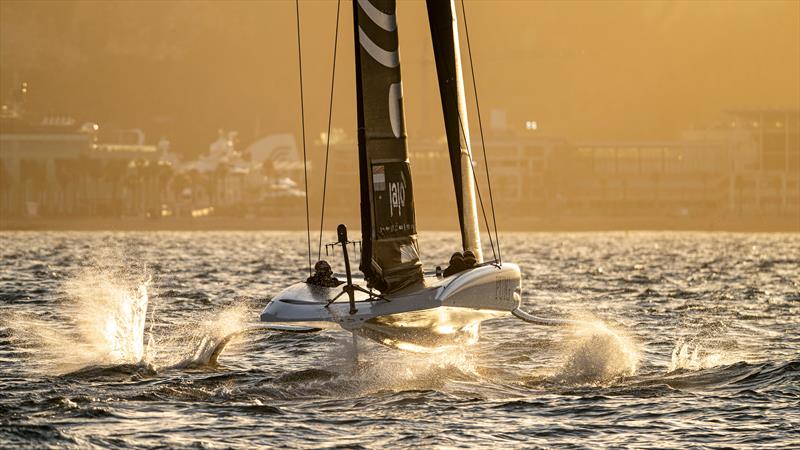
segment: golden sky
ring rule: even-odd
[[[586,1],[466,0],[482,113],[498,108],[507,110],[509,126],[521,128],[526,120],[537,120],[542,134],[578,139],[668,139],[692,125],[705,126],[719,118],[720,110],[751,107],[800,107],[800,1]],[[153,141],[163,135],[171,139],[179,152],[196,153],[205,150],[219,128],[238,129],[244,142],[271,132],[299,132],[299,113],[294,1],[168,2],[0,1],[0,91],[4,98],[19,80],[30,82],[30,110],[72,114],[108,127],[142,127]],[[399,1],[398,22],[409,138],[443,135],[432,54],[424,1]],[[302,0],[301,13],[308,131],[314,136],[326,126],[336,1]],[[355,125],[351,2],[342,1],[334,125],[351,133]]]

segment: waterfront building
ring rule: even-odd
[[[486,147],[490,165],[495,206],[505,217],[678,217],[710,219],[775,217],[797,219],[800,203],[798,154],[798,110],[753,109],[727,112],[719,122],[709,127],[685,131],[673,140],[649,141],[570,140],[529,133],[507,133],[486,137]],[[426,200],[451,191],[449,162],[444,139],[409,140],[409,157],[414,175],[418,211],[436,214],[439,202]],[[341,194],[332,199],[333,207],[345,211],[358,195],[355,141],[344,139],[331,147],[331,190]],[[484,199],[488,203],[488,188],[484,171],[480,168],[475,174]],[[484,164],[480,141],[476,139],[472,144],[474,158],[478,167]]]
[[[509,218],[636,218],[683,217],[714,220],[777,218],[800,221],[800,115],[797,110],[758,109],[729,111],[713,126],[685,131],[673,140],[649,141],[570,140],[527,132],[515,135],[507,131],[486,138],[496,213]],[[303,191],[297,181],[302,179],[304,166],[292,134],[266,136],[239,152],[235,132],[221,132],[205,154],[192,161],[181,161],[164,140],[156,146],[147,144],[140,130],[121,130],[100,135],[95,124],[80,125],[68,117],[49,117],[35,124],[24,123],[19,116],[4,115],[0,137],[0,216],[5,217],[161,217],[167,215],[188,217],[301,215],[304,211]],[[414,177],[418,216],[432,218],[447,215],[441,210],[453,193],[449,159],[445,139],[409,139],[409,156]],[[339,130],[331,141],[328,173],[327,210],[331,220],[352,221],[357,214],[359,196],[356,142]],[[485,208],[489,208],[488,189],[479,139],[472,143],[476,178]],[[322,181],[323,171],[312,171],[312,162],[324,163],[325,136],[310,146],[308,166],[312,190]],[[312,194],[312,206],[321,199]]]
[[[78,216],[122,215],[127,212],[143,210],[156,206],[158,193],[168,175],[165,168],[157,165],[158,155],[155,147],[137,143],[97,143],[97,124],[88,123],[80,125],[70,117],[46,117],[37,123],[29,123],[17,116],[4,116],[0,128],[0,213],[3,217]]]

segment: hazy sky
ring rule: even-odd
[[[537,120],[542,134],[579,139],[668,139],[692,124],[705,125],[717,119],[721,110],[746,107],[800,107],[800,1],[632,1],[616,2],[496,1],[466,0],[481,107],[486,117],[493,108],[507,109],[509,126],[522,128],[525,120]],[[294,1],[171,2],[1,1],[0,6],[0,92],[5,99],[18,81],[29,81],[32,111],[67,113],[111,127],[142,127],[153,141],[162,135],[171,139],[179,151],[195,153],[205,150],[218,128],[239,129],[245,143],[258,134],[299,131],[299,106]],[[429,32],[423,1],[399,1],[398,23],[409,138],[443,135]],[[300,1],[307,110],[307,128],[315,137],[326,125],[336,3],[330,0]],[[355,125],[351,2],[342,1],[334,124],[351,134]]]

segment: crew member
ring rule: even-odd
[[[451,257],[449,262],[449,266],[444,270],[444,277],[450,276],[465,270],[464,256],[459,252],[455,252]]]
[[[465,268],[466,269],[468,269],[474,267],[476,263],[476,258],[474,254],[471,250],[467,250],[463,252],[463,257]]]
[[[314,265],[315,274],[308,278],[306,282],[310,284],[325,287],[335,287],[343,283],[333,276],[333,272],[328,262],[324,260],[320,260]]]

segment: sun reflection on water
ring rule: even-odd
[[[502,312],[469,310],[459,308],[442,307],[429,310],[409,312],[379,317],[368,321],[358,333],[390,347],[418,353],[439,353],[447,350],[455,346],[470,346],[475,344],[479,338],[481,322],[504,315]]]

